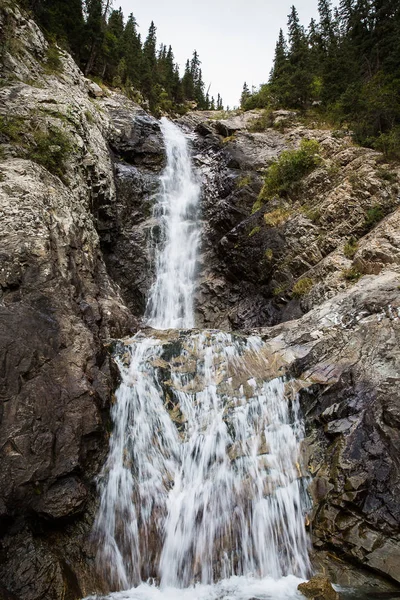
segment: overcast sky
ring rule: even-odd
[[[143,41],[146,36],[151,20],[155,21],[158,43],[171,44],[177,61],[182,69],[187,58],[191,56],[194,49],[198,51],[202,63],[203,77],[207,86],[211,84],[210,96],[220,92],[225,105],[233,106],[238,105],[243,83],[247,82],[250,88],[266,81],[272,65],[274,50],[280,27],[286,28],[287,17],[291,4],[295,4],[302,23],[308,25],[310,18],[317,15],[317,0],[236,0],[201,0],[194,2],[186,0],[114,0],[113,8],[121,7],[126,18],[132,11],[137,20]]]

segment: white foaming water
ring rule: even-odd
[[[309,568],[304,520],[305,497],[299,463],[299,446],[303,433],[297,397],[290,382],[279,379],[264,382],[261,375],[269,370],[262,340],[253,337],[247,340],[227,333],[205,331],[174,338],[168,343],[136,336],[120,361],[122,381],[112,413],[114,425],[108,460],[103,473],[104,481],[96,527],[99,536],[100,560],[114,588],[125,589],[156,576],[162,588],[188,587],[196,582],[207,584],[236,575],[277,579],[290,574],[305,578]]]
[[[200,195],[200,188],[194,177],[187,139],[178,127],[165,118],[161,118],[161,126],[167,152],[167,166],[161,178],[161,190],[154,211],[155,218],[160,221],[159,239],[156,245],[156,279],[151,289],[145,315],[148,325],[157,329],[182,328],[194,328],[193,303],[193,294],[196,260],[200,234],[197,218],[197,212]]]
[[[304,600],[304,596],[297,591],[297,585],[303,581],[292,575],[276,580],[269,578],[257,579],[249,577],[240,577],[236,576],[220,581],[213,585],[197,584],[188,588],[181,589],[173,588],[161,588],[148,583],[143,583],[137,587],[126,591],[112,593],[106,597],[115,600]],[[92,600],[93,596],[86,600]]]
[[[265,345],[260,338],[239,336],[218,331],[178,332],[172,334],[154,333],[159,339],[138,334],[126,345],[120,344],[117,359],[122,379],[112,411],[113,429],[108,457],[100,478],[100,506],[95,525],[100,569],[113,590],[129,590],[108,596],[114,599],[159,600],[276,599],[298,598],[296,586],[309,572],[308,545],[304,522],[307,499],[299,463],[299,448],[303,433],[297,396],[292,383],[279,378],[268,380],[269,363]],[[168,165],[162,178],[163,190],[157,206],[158,215],[163,221],[162,245],[157,249],[156,278],[148,304],[148,323],[160,329],[192,327],[194,322],[192,301],[199,232],[194,220],[199,194],[192,172],[186,140],[177,127],[163,119],[162,125],[168,156]]]

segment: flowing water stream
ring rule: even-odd
[[[112,411],[113,430],[108,458],[100,478],[101,501],[95,525],[99,565],[112,589],[125,591],[113,592],[112,598],[182,600],[297,598],[296,585],[309,574],[308,543],[304,524],[307,496],[299,456],[303,430],[295,384],[287,379],[269,377],[269,360],[262,339],[218,331],[194,331],[193,296],[200,232],[198,222],[200,189],[192,168],[188,141],[179,128],[167,120],[161,119],[167,154],[167,166],[161,179],[161,190],[155,205],[154,215],[160,225],[155,242],[156,279],[150,293],[145,318],[150,327],[127,342],[121,342],[116,353],[122,379]]]

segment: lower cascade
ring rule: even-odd
[[[303,436],[296,381],[276,376],[276,370],[261,338],[212,330],[200,331],[193,329],[193,296],[196,254],[199,236],[196,219],[200,191],[193,173],[187,140],[178,127],[164,119],[162,125],[168,160],[155,213],[161,216],[161,232],[156,250],[156,280],[150,295],[147,313],[148,324],[158,329],[145,329],[130,340],[115,343],[114,354],[121,373],[121,381],[112,410],[113,429],[108,457],[99,480],[100,505],[95,524],[99,567],[111,589],[129,591],[112,593],[115,598],[261,598],[297,598],[296,586],[310,571],[305,516],[308,506],[305,475],[301,469],[300,446]]]

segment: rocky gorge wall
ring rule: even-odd
[[[52,65],[47,42],[33,22],[9,2],[0,6],[0,32],[3,40],[0,97],[0,221],[0,384],[0,598],[72,600],[106,588],[95,569],[91,531],[96,504],[96,478],[108,448],[109,412],[117,377],[106,347],[108,340],[128,336],[138,328],[153,275],[147,240],[156,230],[151,210],[165,158],[158,121],[118,92],[106,91],[84,77],[68,54],[59,49],[59,66]],[[274,374],[288,373],[297,377],[308,430],[303,454],[313,476],[310,489],[314,502],[311,524],[315,547],[331,551],[400,582],[399,450],[400,446],[399,268],[400,254],[399,165],[387,163],[377,152],[354,146],[345,131],[334,132],[302,121],[293,113],[276,113],[268,127],[253,131],[260,114],[220,115],[193,112],[178,120],[192,138],[194,162],[203,185],[202,211],[203,237],[196,294],[196,319],[199,327],[259,332],[269,344]],[[301,181],[294,197],[274,200],[252,213],[267,165],[287,148],[297,147],[304,137],[320,142],[321,164]],[[59,139],[61,145],[49,150],[60,159],[55,166],[43,151],[43,140]],[[370,224],[371,211],[380,207],[380,219]],[[345,248],[352,237],[351,253]]]

